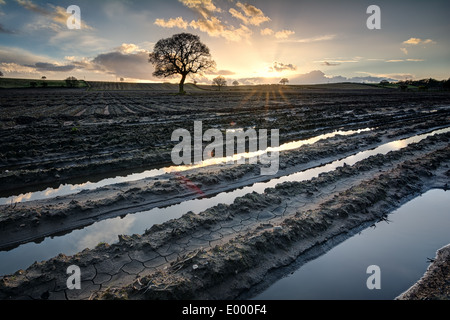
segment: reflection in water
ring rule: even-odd
[[[448,232],[450,217],[448,206],[450,198],[450,193],[442,190],[432,190],[407,203],[388,216],[389,222],[382,221],[339,244],[318,258],[304,264],[294,272],[276,282],[264,291],[253,298],[255,299],[269,300],[334,299],[393,299],[406,290],[422,277],[428,266],[427,258],[434,258],[437,250],[450,243],[450,236]],[[369,290],[365,284],[370,274],[366,274],[367,266],[376,265],[380,267],[381,290]]]
[[[0,275],[10,274],[22,268],[26,268],[36,261],[40,261],[47,260],[61,253],[68,255],[73,255],[87,248],[93,248],[100,243],[113,243],[118,241],[118,235],[123,235],[130,234],[135,218],[130,215],[124,221],[120,217],[106,220],[101,223],[94,224],[81,230],[75,230],[63,236],[51,237],[47,238],[40,243],[28,243],[20,246],[10,251],[4,251],[0,252]]]
[[[224,192],[212,197],[185,201],[179,204],[164,208],[155,208],[151,210],[128,215],[123,218],[119,218],[104,220],[98,222],[81,230],[76,230],[63,236],[52,238],[46,238],[41,244],[29,243],[7,252],[0,252],[0,275],[14,272],[21,268],[25,268],[35,261],[45,260],[60,254],[72,255],[87,247],[92,248],[100,242],[114,243],[118,240],[117,235],[122,234],[141,234],[155,224],[161,224],[171,219],[175,219],[190,211],[199,213],[220,203],[227,204],[233,203],[236,198],[252,192],[263,193],[266,188],[273,187],[282,182],[307,180],[317,177],[320,173],[329,172],[344,164],[351,165],[372,155],[383,154],[405,147],[411,143],[420,141],[431,135],[450,131],[450,127],[407,139],[384,144],[374,149],[365,151],[331,163],[264,182],[258,183],[228,192]]]
[[[0,198],[0,205],[4,204],[17,203],[34,200],[47,199],[53,197],[67,195],[77,193],[83,190],[93,190],[105,186],[118,183],[136,181],[147,178],[159,176],[167,173],[180,172],[203,167],[220,164],[224,164],[229,161],[236,161],[242,158],[248,159],[257,157],[269,151],[283,151],[296,149],[304,145],[317,143],[317,141],[333,137],[337,135],[350,135],[372,130],[367,128],[366,129],[343,131],[337,131],[330,133],[317,136],[309,139],[290,142],[282,145],[277,148],[267,148],[267,150],[250,153],[237,154],[231,157],[215,158],[209,159],[193,165],[173,166],[157,169],[148,170],[141,173],[135,173],[130,175],[104,179],[98,182],[88,182],[80,184],[64,184],[57,188],[48,188],[43,191],[32,192],[15,196]]]
[[[184,171],[192,169],[205,167],[213,165],[221,164],[225,164],[230,161],[234,162],[238,161],[242,159],[249,159],[256,158],[268,152],[279,152],[292,150],[297,149],[304,145],[313,144],[321,140],[331,138],[339,135],[348,136],[346,135],[358,134],[362,132],[371,131],[371,129],[367,128],[365,129],[345,131],[335,131],[331,133],[325,134],[320,135],[309,139],[290,142],[280,145],[282,146],[271,148],[273,147],[268,147],[267,149],[254,152],[249,152],[236,154],[232,156],[227,157],[213,158],[202,161],[201,163],[189,165],[168,167],[163,170],[168,173],[175,172]]]
[[[106,220],[101,224],[94,224],[88,232],[84,232],[83,234],[77,242],[76,251],[81,251],[86,248],[92,248],[99,243],[103,242],[106,243],[112,243],[117,241],[119,235],[125,235],[130,234],[130,232],[135,220],[134,216],[130,215],[129,219],[123,220],[119,217],[111,219]]]

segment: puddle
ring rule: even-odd
[[[382,221],[344,241],[316,259],[306,263],[286,277],[279,280],[264,291],[252,298],[258,300],[333,300],[337,299],[348,300],[390,300],[394,299],[410,287],[423,276],[429,264],[426,258],[434,258],[437,250],[450,242],[450,235],[448,231],[450,224],[450,212],[447,207],[450,202],[450,192],[441,190],[432,190],[412,200],[390,214],[387,221]],[[370,265],[379,265],[381,289],[367,289],[366,281],[372,274],[365,273]]]
[[[173,166],[157,169],[148,170],[140,173],[135,173],[124,176],[120,176],[104,179],[97,182],[89,182],[78,184],[65,184],[61,185],[57,188],[47,188],[46,190],[26,193],[18,195],[0,198],[0,205],[52,198],[77,193],[83,190],[92,190],[109,185],[126,182],[130,182],[152,177],[156,177],[167,173],[180,172],[189,170],[201,167],[205,167],[218,164],[223,164],[230,160],[235,161],[241,158],[248,158],[257,157],[266,151],[260,151],[253,153],[237,154],[229,158],[228,157],[206,160],[198,164],[187,166]],[[349,135],[369,131],[372,129],[366,128],[366,129],[342,131],[338,130],[331,133],[322,134],[309,139],[290,142],[283,144],[277,148],[268,148],[267,151],[283,151],[296,149],[308,144],[313,144],[321,140],[331,138],[337,135]]]
[[[345,164],[351,165],[372,155],[401,149],[414,142],[418,142],[427,137],[438,133],[449,132],[450,128],[446,128],[413,137],[384,144],[371,150],[363,151],[359,153],[331,163],[271,180],[267,182],[262,182],[231,191],[219,193],[214,197],[191,200],[165,208],[156,208],[146,211],[97,222],[80,230],[75,230],[65,235],[45,238],[41,243],[27,243],[9,251],[0,251],[0,275],[9,274],[21,269],[25,269],[35,261],[47,260],[61,253],[72,255],[86,248],[94,248],[99,242],[113,243],[118,242],[118,234],[141,234],[155,224],[160,224],[171,219],[176,219],[190,211],[199,213],[220,203],[227,204],[233,203],[236,198],[252,192],[263,193],[266,188],[273,187],[282,182],[307,180],[317,177],[320,173],[332,171]]]

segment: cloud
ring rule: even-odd
[[[218,17],[202,14],[202,16],[208,16],[197,20],[193,20],[189,23],[182,18],[183,17],[172,18],[168,20],[160,19],[155,20],[154,24],[166,28],[173,28],[177,27],[185,30],[189,27],[206,33],[212,37],[222,37],[230,41],[239,41],[249,39],[253,32],[249,28],[242,24],[238,29],[232,26],[225,25]],[[201,12],[209,12],[209,10],[200,10],[201,6],[193,1],[189,1],[190,6]],[[216,8],[215,10],[221,10]]]
[[[200,15],[200,18],[188,22],[183,17],[171,18],[167,20],[159,18],[155,20],[154,24],[166,28],[179,28],[185,30],[190,28],[204,32],[213,37],[222,37],[229,41],[235,41],[249,40],[254,33],[248,26],[257,26],[271,20],[261,10],[252,5],[246,4],[239,2],[235,3],[237,8],[231,8],[228,12],[235,18],[241,21],[240,26],[235,26],[223,22],[222,18],[214,14],[217,13],[222,13],[223,10],[215,6],[211,0],[179,0],[183,5],[191,9]],[[275,34],[277,38],[284,39],[295,32],[284,30]],[[266,36],[269,32],[267,28]],[[273,30],[270,34],[274,34]]]
[[[369,76],[361,77],[356,77],[358,78],[365,79],[363,78],[372,79],[379,79],[391,81],[397,81],[402,80],[411,79],[415,78],[415,75],[404,73],[399,73],[381,74],[377,74],[366,72],[358,72],[361,73],[366,74]]]
[[[38,62],[33,65],[29,65],[26,67],[35,68],[37,72],[38,71],[43,72],[47,71],[54,72],[68,72],[72,71],[77,68],[75,65],[59,65],[52,63],[42,62]]]
[[[48,15],[49,13],[47,10],[35,4],[30,0],[16,0],[16,2],[26,9],[33,12],[44,15]]]
[[[344,82],[367,83],[378,83],[382,80],[397,81],[391,77],[381,77],[376,75],[372,75],[357,77],[350,77],[350,78],[338,75],[339,76],[328,76],[323,72],[319,70],[315,70],[308,73],[299,75],[298,75],[289,82],[299,84],[312,84],[335,83]]]
[[[4,72],[10,73],[35,74],[48,71],[49,72],[66,72],[71,71],[77,68],[77,66],[73,64],[64,64],[58,63],[47,57],[35,55],[22,49],[14,48],[0,47],[0,55],[1,67]]]
[[[1,33],[6,34],[13,34],[14,32],[6,28],[0,23],[0,35]]]
[[[378,83],[382,80],[395,81],[407,78],[413,78],[413,76],[404,74],[394,75],[373,75],[365,72],[361,72],[368,74],[367,76],[345,77],[340,75],[332,76],[328,76],[322,71],[318,70],[314,70],[307,73],[294,75],[289,78],[289,82],[292,84],[302,85],[313,84],[338,83],[346,82],[363,83]],[[254,85],[272,83],[279,83],[280,79],[279,77],[266,78],[264,77],[255,77],[251,78],[246,78],[238,79],[239,83],[250,85]]]
[[[400,50],[406,55],[408,55],[408,50],[405,48],[401,48]]]
[[[436,42],[431,39],[421,40],[423,39],[417,38],[411,38],[403,42],[403,44],[410,45],[421,45],[432,44],[436,44]]]
[[[66,12],[67,9],[59,6],[49,5],[53,10],[49,10],[43,7],[37,5],[30,0],[16,0],[16,2],[24,8],[28,10],[38,14],[42,16],[48,17],[59,26],[67,27],[67,21],[71,14]],[[82,28],[85,29],[91,30],[94,29],[82,21]],[[53,25],[49,28],[56,30],[55,25]],[[46,24],[41,24],[44,25]]]
[[[215,17],[211,17],[210,19],[204,19],[194,20],[188,25],[195,29],[199,29],[200,31],[205,32],[209,35],[213,37],[223,37],[230,41],[240,41],[243,39],[249,39],[253,32],[246,26],[242,25],[237,29],[231,26],[227,26],[222,23],[219,19]]]
[[[258,26],[265,22],[267,22],[271,20],[269,17],[265,16],[263,12],[259,9],[252,5],[240,3],[239,1],[236,5],[243,12],[240,12],[233,8],[230,9],[229,12],[232,16],[242,21],[244,24]]]
[[[403,62],[421,62],[425,60],[423,59],[393,59],[389,60],[384,61],[390,63]]]
[[[98,36],[91,32],[80,30],[73,32],[73,30],[65,29],[59,31],[49,38],[48,43],[53,46],[57,46],[58,48],[67,52],[71,55],[75,55],[80,53],[85,54],[89,52],[92,54],[97,54],[102,48],[106,48],[109,42],[109,40],[103,37]]]
[[[108,74],[112,74],[118,77],[133,79],[147,80],[152,78],[152,74],[154,70],[153,66],[148,62],[149,52],[141,49],[137,46],[133,44],[123,44],[123,45],[110,52],[100,54],[91,60],[85,59],[78,62],[74,62],[75,66],[77,64],[88,70],[91,70]]]
[[[60,74],[65,72],[69,73],[74,71],[87,73],[85,72],[107,75],[113,75],[130,79],[145,80],[158,80],[152,77],[154,69],[152,64],[148,63],[148,59],[149,51],[143,49],[135,44],[129,43],[125,43],[120,46],[115,48],[111,51],[98,54],[92,58],[83,57],[67,56],[64,61],[60,62],[47,57],[37,56],[24,50],[5,48],[0,46],[0,68],[6,73],[14,73],[15,75],[26,74],[37,74],[48,73],[47,75],[54,73]],[[61,74],[57,76],[61,79]]]
[[[170,19],[166,21],[163,19],[156,19],[155,23],[153,24],[166,28],[172,28],[177,27],[181,29],[187,29],[188,25],[189,25],[188,22],[184,21],[182,17],[179,17],[175,18],[170,18]]]
[[[16,74],[36,74],[38,73],[36,69],[37,68],[30,67],[15,63],[2,62],[0,65],[1,70],[5,73]]]
[[[269,68],[271,72],[272,71],[281,72],[288,70],[293,71],[297,70],[297,66],[296,66],[292,64],[285,64],[277,62],[274,62],[273,66]]]
[[[273,35],[274,33],[274,31],[273,30],[269,28],[264,28],[266,29],[262,29],[260,32],[260,34],[265,36],[269,35]]]
[[[341,63],[333,62],[324,61],[321,65],[326,66],[337,66],[341,65]]]
[[[125,54],[129,54],[142,52],[146,52],[146,50],[142,49],[137,45],[135,44],[131,44],[123,43],[123,44],[115,49],[117,51]]]
[[[215,71],[210,70],[212,71],[206,71],[205,74],[208,75],[217,75],[228,76],[235,75],[236,73],[232,71],[228,70],[221,70]]]
[[[275,37],[278,39],[286,39],[290,36],[294,34],[295,34],[295,32],[290,30],[281,30],[283,31],[279,31],[275,33]]]
[[[0,46],[0,61],[6,63],[15,63],[21,65],[31,65],[39,61],[46,61],[51,59],[49,57],[34,54],[26,50],[20,48],[8,47]]]
[[[215,73],[219,75],[228,76],[235,75],[235,72],[228,70],[220,70]]]
[[[182,4],[198,13],[205,19],[211,17],[214,12],[221,12],[223,11],[219,8],[218,8],[213,4],[212,0],[179,0]]]
[[[314,37],[299,39],[295,39],[283,40],[281,41],[296,43],[310,43],[322,41],[327,41],[332,40],[336,38],[336,35],[330,34],[328,35],[326,35]]]

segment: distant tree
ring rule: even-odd
[[[42,76],[41,79],[42,80],[46,80],[48,78],[46,76]]]
[[[126,80],[124,78],[120,78],[120,81],[123,82]]]
[[[220,92],[221,88],[227,85],[227,83],[226,79],[222,76],[219,76],[213,79],[213,85],[217,86],[219,89]]]
[[[3,77],[4,75],[2,71],[0,71],[0,77]]]
[[[443,86],[444,90],[450,90],[450,77],[449,79],[443,82]]]
[[[239,86],[240,85],[238,81],[235,80],[232,84],[234,85],[232,86]]]
[[[72,87],[76,87],[78,86],[78,82],[77,78],[74,77],[72,76],[65,79],[65,80],[67,87],[74,88]]]
[[[281,78],[280,84],[285,85],[290,82],[289,81],[287,78],[283,78],[282,80]]]
[[[179,85],[179,94],[185,94],[184,85],[186,78],[189,74],[200,74],[215,67],[215,63],[211,58],[210,50],[206,45],[201,42],[199,36],[187,33],[174,34],[171,38],[161,39],[155,44],[153,52],[149,54],[149,62],[155,66],[155,70],[153,74],[156,77],[170,77],[176,75],[181,75],[181,79]]]
[[[380,85],[384,86],[389,85],[389,81],[385,80],[381,80],[383,81],[380,81]]]

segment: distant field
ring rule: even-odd
[[[281,89],[284,91],[309,90],[356,90],[379,89],[392,89],[397,88],[392,86],[384,87],[374,84],[342,83],[334,84],[300,85],[280,85],[276,84],[268,85],[250,85],[228,86],[221,88],[221,91],[258,91],[277,90]],[[80,79],[78,88],[87,88],[92,91],[126,91],[130,90],[143,91],[163,91],[178,92],[178,84],[166,83],[138,83],[116,82],[86,81]],[[0,78],[0,88],[6,89],[19,88],[45,88],[58,88],[67,87],[65,80],[49,80]],[[219,91],[217,87],[210,85],[195,85],[191,83],[186,83],[184,89],[189,92]]]
[[[65,80],[53,80],[31,79],[26,79],[4,78],[0,78],[0,88],[8,89],[15,88],[33,88],[31,87],[42,88],[46,87],[50,88],[67,87]],[[87,87],[87,83],[83,80],[79,80],[78,87]]]

